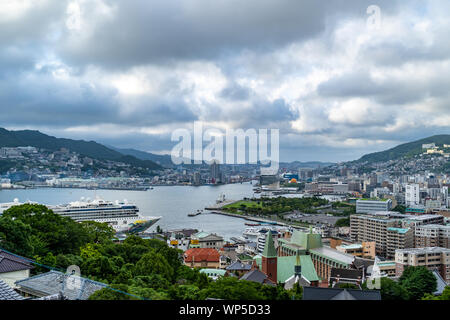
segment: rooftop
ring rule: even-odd
[[[23,280],[15,281],[20,290],[39,297],[54,295],[59,294],[61,291],[65,297],[70,300],[86,300],[96,291],[107,287],[106,284],[80,277],[74,277],[74,279],[80,281],[75,286],[74,283],[68,283],[70,276],[61,272],[56,271],[52,271],[34,276]]]
[[[398,249],[397,248],[396,253],[409,253],[416,254],[435,253],[450,253],[450,249],[439,247],[426,247],[422,248],[416,248],[402,249]]]
[[[355,258],[354,256],[340,252],[336,250],[329,247],[323,247],[319,248],[311,249],[310,251],[319,255],[324,256],[330,259],[335,260],[348,265],[352,264]]]
[[[24,270],[32,269],[35,267],[30,264],[30,263],[28,259],[15,255],[9,253],[0,249],[0,273],[5,273]]]
[[[185,262],[191,262],[195,261],[199,262],[202,261],[215,262],[220,260],[220,256],[219,252],[215,249],[211,248],[192,248],[187,250],[184,254],[185,260]]]
[[[407,228],[402,228],[391,227],[387,228],[388,231],[392,231],[396,232],[400,234],[404,234],[408,232],[411,229]]]
[[[309,287],[304,287],[303,296],[303,300],[381,300],[381,295],[380,291],[376,290],[367,290],[345,289],[331,288]]]
[[[0,279],[0,300],[23,300],[24,298],[15,291],[7,284],[4,281]]]
[[[362,244],[351,244],[345,245],[346,244],[338,246],[339,247],[345,249],[358,249],[362,248]]]

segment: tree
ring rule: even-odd
[[[287,293],[290,299],[293,300],[302,300],[303,294],[303,288],[300,284],[299,282],[296,282],[293,287],[293,288],[287,291]]]
[[[399,283],[409,294],[410,300],[417,300],[422,298],[426,294],[432,294],[436,290],[437,286],[437,281],[433,273],[423,266],[417,267],[407,266],[402,275],[399,279]]]
[[[342,218],[338,220],[337,220],[335,224],[335,227],[341,227],[350,226],[350,218]]]
[[[90,237],[89,242],[97,243],[101,243],[110,242],[113,237],[114,237],[115,233],[114,229],[109,225],[106,223],[102,223],[94,221],[82,221],[81,224],[86,232],[88,233]]]
[[[382,277],[384,278],[381,278],[381,294],[382,300],[407,300],[409,299],[409,295],[407,290],[398,283],[386,277]]]
[[[435,296],[432,294],[425,294],[425,296],[421,299],[424,300],[440,300],[449,301],[450,299],[450,286],[446,286],[441,296]]]
[[[32,231],[30,226],[26,224],[19,220],[14,220],[10,217],[2,216],[0,219],[0,246],[4,249],[20,255],[32,257],[34,252],[34,248],[31,239],[31,235]]]
[[[404,214],[406,210],[406,207],[402,205],[397,205],[392,211],[400,212],[400,213]]]
[[[115,284],[117,285],[112,285],[111,288],[116,289],[115,291],[109,288],[104,288],[93,293],[89,298],[89,300],[139,300],[139,298],[136,298],[132,296],[124,294],[123,292],[128,292],[130,288],[126,285],[122,284]],[[116,291],[117,290],[123,291],[122,292]]]
[[[160,275],[166,279],[172,280],[174,275],[174,271],[171,265],[170,266],[165,257],[161,253],[156,253],[153,249],[143,256],[137,263],[134,270],[134,275],[139,276],[139,275],[144,276],[149,275],[156,274]]]

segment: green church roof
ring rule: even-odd
[[[281,282],[283,283],[295,274],[295,267],[297,264],[297,256],[281,256],[277,258],[277,282]],[[311,282],[312,281],[320,281],[316,271],[313,263],[309,255],[301,255],[300,258],[301,272],[304,278]],[[261,268],[262,260],[261,256],[255,256],[254,259],[259,268]]]
[[[321,236],[320,234],[311,233],[313,232],[308,233],[297,230],[295,230],[292,235],[290,242],[292,244],[298,245],[307,250],[318,248],[322,247],[322,243]]]
[[[265,245],[262,255],[263,256],[267,258],[270,258],[277,257],[277,253],[275,247],[274,242],[271,231],[267,232],[267,233]]]

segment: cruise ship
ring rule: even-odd
[[[5,211],[13,206],[15,206],[22,205],[16,197],[13,202],[5,203],[0,203],[0,215]]]
[[[125,200],[122,202],[116,201],[115,203],[98,198],[91,201],[77,201],[62,205],[52,206],[46,206],[54,212],[62,216],[69,217],[77,222],[88,221],[94,221],[103,223],[107,223],[113,227],[116,232],[124,232],[132,234],[143,232],[157,222],[162,217],[142,217],[138,214],[139,210],[136,205],[129,203]]]

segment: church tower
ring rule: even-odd
[[[277,253],[275,249],[274,241],[272,236],[272,232],[269,230],[267,233],[265,245],[264,250],[262,254],[262,262],[261,266],[262,268],[262,272],[267,275],[268,278],[275,283],[277,283]]]

